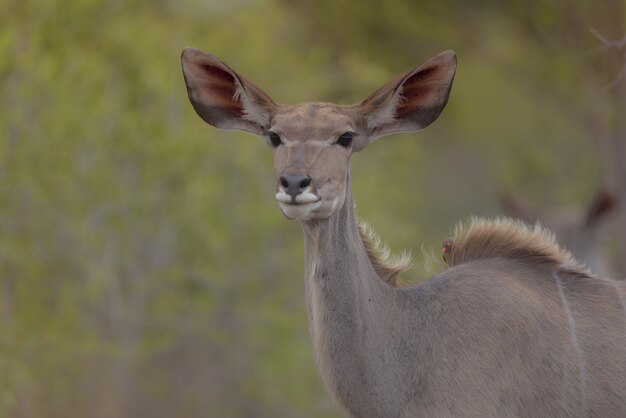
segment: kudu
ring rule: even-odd
[[[454,52],[446,51],[379,88],[359,104],[348,106],[325,103],[308,103],[291,106],[275,103],[267,94],[218,59],[192,47],[182,52],[182,64],[189,98],[199,116],[214,127],[245,131],[260,136],[272,150],[276,180],[276,200],[285,217],[300,221],[305,241],[305,294],[317,368],[329,393],[346,412],[355,417],[385,417],[626,416],[626,290],[621,282],[594,277],[554,242],[551,235],[541,228],[505,220],[476,221],[456,232],[447,259],[451,267],[428,281],[409,288],[395,287],[395,278],[403,265],[386,258],[368,232],[357,223],[351,190],[349,163],[352,154],[367,147],[374,138],[400,131],[413,131],[426,127],[437,118],[447,102],[456,68]]]

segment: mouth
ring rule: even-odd
[[[294,198],[280,190],[275,197],[284,215],[289,219],[308,220],[313,212],[322,205],[321,198],[309,192],[299,194]]]

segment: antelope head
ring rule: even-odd
[[[240,75],[218,58],[189,46],[182,52],[182,65],[189,98],[195,110],[204,121],[220,129],[246,131],[262,138],[270,148],[273,154],[276,188],[275,198],[283,214],[290,219],[307,220],[328,218],[344,206],[349,178],[349,162],[352,154],[365,148],[376,138],[395,132],[419,130],[431,124],[439,115],[447,103],[456,68],[456,57],[453,51],[442,52],[425,63],[399,76],[378,89],[359,104],[346,106],[327,103],[307,103],[295,105],[285,105],[277,103],[258,87]]]

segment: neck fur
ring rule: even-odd
[[[379,277],[369,258],[357,224],[350,186],[348,181],[345,203],[342,208],[329,219],[302,222],[305,241],[305,291],[311,335],[318,369],[325,383],[340,404],[348,407],[345,394],[351,392],[351,387],[370,388],[374,397],[378,370],[376,365],[380,360],[380,333],[385,332],[386,321],[393,317],[393,312],[385,312],[384,319],[380,314],[380,304],[387,305],[393,289]],[[354,405],[348,408],[353,410]]]

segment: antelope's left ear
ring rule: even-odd
[[[226,64],[213,56],[195,48],[188,47],[183,50],[181,58],[183,71],[189,98],[195,110],[202,119],[215,127],[228,130],[239,130],[262,135],[268,127],[272,113],[277,104],[261,89],[238,74]]]
[[[456,54],[449,49],[437,55],[421,65],[391,81],[377,90],[358,105],[366,121],[371,139],[396,132],[419,130],[426,127],[436,120],[447,103],[456,69]]]

